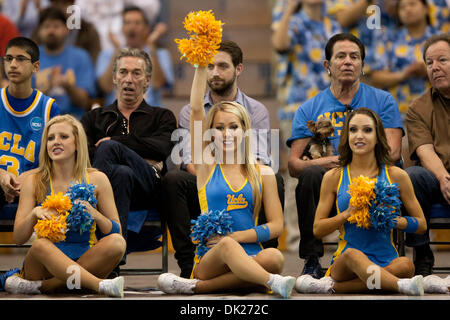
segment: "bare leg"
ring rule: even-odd
[[[225,237],[204,256],[196,267],[194,273],[194,277],[203,281],[197,283],[195,290],[196,293],[203,293],[214,292],[245,287],[253,287],[258,286],[267,288],[267,283],[269,280],[270,273],[280,273],[284,263],[284,259],[281,253],[276,249],[271,248],[262,250],[254,259],[247,255],[242,246],[230,237]]]
[[[361,292],[368,291],[367,281],[373,272],[368,268],[376,265],[367,258],[367,256],[360,251],[355,249],[347,249],[342,255],[337,258],[332,267],[331,274],[332,279],[335,280],[334,289],[336,293],[340,293]],[[379,267],[380,283],[380,288],[389,291],[398,292],[398,283],[399,278],[408,278],[413,276],[414,271],[414,267],[411,261],[405,257],[400,257],[393,260],[389,265],[384,268]]]
[[[75,262],[69,258],[63,253],[47,239],[37,239],[28,253],[25,262],[25,278],[31,280],[36,280],[47,279],[42,282],[41,292],[51,292],[57,288],[65,287],[67,278],[73,274],[67,272],[69,266],[78,266],[80,271],[80,281],[82,287],[98,292],[98,283],[110,273],[120,260],[125,249],[125,242],[121,236],[116,233],[102,239]]]

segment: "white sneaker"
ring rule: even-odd
[[[450,286],[450,275],[448,276],[447,277],[443,279],[445,285],[449,288]]]
[[[329,277],[323,277],[320,279],[316,279],[309,275],[308,273],[297,278],[295,286],[296,290],[300,293],[312,293],[325,294],[329,294],[333,293],[333,289],[334,281]]]
[[[445,294],[445,293],[449,292],[448,287],[446,283],[446,279],[441,278],[435,275],[430,275],[423,278],[423,284],[424,292],[427,293],[441,293]]]
[[[188,279],[177,276],[171,273],[163,273],[158,277],[157,284],[158,289],[166,293],[173,294],[194,294],[194,290],[197,283],[201,280],[195,279]]]
[[[293,287],[294,288],[296,280],[294,277],[290,276],[282,276],[278,274],[273,274],[273,281],[271,285],[270,286],[271,290],[275,293],[286,299],[290,298]]]
[[[106,295],[110,297],[118,297],[123,298],[124,296],[124,277],[120,276],[113,279],[108,279],[102,280],[99,284],[99,293]]]
[[[411,295],[420,296],[424,295],[424,290],[423,277],[422,275],[418,275],[414,277],[409,279],[399,279],[398,284],[399,292],[407,295]]]
[[[39,289],[41,287],[42,281],[32,281],[24,279],[15,274],[9,277],[5,280],[5,291],[10,293],[17,294],[39,294],[41,293]]]

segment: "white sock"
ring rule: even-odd
[[[269,274],[269,282],[268,280],[267,284],[270,288],[273,283],[275,278],[274,276],[276,275],[272,274]]]

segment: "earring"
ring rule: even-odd
[[[327,71],[327,72],[330,77],[331,73],[330,69],[327,70]]]

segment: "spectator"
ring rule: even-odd
[[[178,146],[182,151],[182,157],[181,170],[172,170],[167,173],[162,182],[165,212],[172,241],[175,251],[175,257],[181,270],[181,277],[189,278],[192,271],[195,247],[190,238],[191,219],[197,218],[201,214],[196,183],[196,172],[191,158],[190,137],[190,105],[188,104],[181,109],[179,117],[179,126],[183,139]],[[207,114],[214,104],[224,101],[235,101],[244,106],[248,112],[255,130],[253,135],[256,147],[253,151],[260,163],[270,165],[270,149],[266,134],[270,132],[270,125],[269,112],[263,104],[247,96],[238,88],[237,81],[243,70],[243,55],[239,46],[234,41],[223,40],[215,57],[214,62],[208,66],[207,75],[208,73],[207,83],[210,91],[205,94],[203,105]],[[277,176],[280,199],[284,198],[283,182],[281,177]],[[272,240],[264,246],[277,246],[277,240]],[[265,223],[265,217],[262,213],[259,218],[260,223]]]
[[[298,250],[298,242],[299,234],[295,200],[295,188],[298,181],[289,175],[287,168],[287,159],[288,149],[283,143],[291,136],[292,120],[299,105],[311,98],[329,85],[329,78],[322,65],[324,59],[322,48],[326,45],[326,40],[336,33],[340,32],[340,26],[336,21],[324,14],[325,2],[313,0],[300,1],[296,0],[277,0],[273,9],[272,34],[272,44],[277,54],[276,70],[277,94],[281,106],[278,111],[281,144],[280,148],[281,172],[286,185],[286,190],[284,211],[286,222],[288,249]]]
[[[123,25],[122,30],[125,37],[127,47],[140,49],[146,51],[152,57],[153,70],[152,83],[147,91],[146,100],[149,105],[154,106],[162,106],[161,90],[170,88],[173,84],[174,78],[170,55],[167,49],[157,47],[158,40],[167,29],[160,26],[152,31],[150,28],[150,23],[141,9],[137,7],[126,7],[123,12]],[[114,34],[110,33],[111,39],[114,44],[114,49],[108,49],[101,52],[97,61],[96,70],[96,74],[99,87],[106,96],[105,103],[109,104],[113,102],[115,97],[115,93],[112,81],[113,76],[112,69],[115,57],[120,49],[120,43]]]
[[[400,160],[401,150],[401,139],[403,132],[397,103],[389,93],[372,87],[360,82],[364,66],[365,48],[359,39],[348,33],[341,33],[330,38],[325,48],[325,57],[324,66],[331,78],[331,83],[329,87],[301,105],[298,109],[294,118],[292,129],[292,135],[287,141],[287,145],[291,148],[288,163],[290,175],[299,180],[296,190],[296,197],[299,226],[301,236],[299,253],[301,258],[306,260],[307,267],[304,271],[319,279],[322,275],[319,259],[323,254],[323,247],[322,242],[314,237],[313,230],[314,217],[319,199],[321,182],[326,171],[337,166],[338,162],[337,148],[345,118],[350,111],[364,106],[377,112],[382,119],[391,153],[391,158],[395,161]],[[334,133],[330,138],[334,151],[336,155],[312,160],[303,160],[302,156],[313,134],[307,128],[307,120],[317,121],[321,117],[330,118],[334,127]]]
[[[428,77],[432,87],[423,94],[411,104],[406,115],[406,123],[409,145],[410,160],[418,161],[419,166],[413,166],[406,169],[412,181],[416,194],[428,223],[430,216],[430,207],[436,203],[450,204],[450,134],[449,129],[450,111],[450,37],[448,33],[433,36],[425,43],[423,51],[423,58],[425,62]],[[429,230],[423,235],[406,235],[406,245],[414,247],[415,259],[415,273],[425,276],[431,274],[434,263],[434,256],[429,244]]]
[[[22,37],[15,37],[8,42],[3,62],[9,82],[8,86],[0,90],[0,116],[2,120],[0,126],[3,146],[0,150],[0,181],[1,185],[0,194],[0,206],[16,201],[25,178],[34,169],[38,167],[39,151],[41,143],[41,136],[45,125],[53,116],[58,115],[60,111],[54,99],[46,96],[37,90],[31,87],[31,76],[39,70],[39,50],[37,46],[32,40]]]
[[[429,8],[429,13],[432,27],[433,26],[442,33],[446,33],[450,32],[450,6],[447,0],[428,0]]]
[[[91,23],[81,17],[79,23],[78,27],[69,28],[69,33],[66,39],[66,44],[82,48],[86,50],[89,54],[93,63],[97,60],[98,55],[101,50],[101,45],[100,38],[95,26]],[[68,11],[69,7],[73,6],[75,4],[75,0],[50,0],[51,5],[60,9],[72,23],[75,22],[72,18],[76,18],[75,14],[80,12],[78,11]]]
[[[49,0],[3,0],[1,8],[2,8],[2,13],[10,19],[17,27],[19,31],[20,35],[31,38],[33,32],[39,25],[39,12],[49,6]]]
[[[81,48],[71,46],[66,44],[65,41],[69,31],[66,25],[66,17],[64,13],[58,9],[53,7],[49,7],[42,12],[40,18],[39,37],[42,42],[40,47],[41,53],[41,71],[36,74],[36,86],[45,93],[51,94],[55,99],[61,109],[61,114],[70,114],[78,118],[91,108],[90,99],[96,97],[96,92],[94,74],[94,66],[87,51]]]
[[[375,62],[371,64],[371,84],[379,88],[387,89],[394,97],[399,105],[400,112],[404,115],[410,103],[425,91],[429,85],[426,76],[426,70],[421,55],[421,48],[426,39],[437,33],[436,29],[429,25],[428,5],[426,0],[400,0],[398,3],[398,10],[399,20],[402,25],[401,29],[388,29],[385,35],[377,41],[377,46],[372,53]]]
[[[396,16],[396,11],[395,7],[398,0],[331,0],[327,2],[327,13],[334,16],[341,26],[344,32],[349,32],[359,38],[364,45],[369,57],[373,48],[375,39],[387,29],[395,29],[397,21]],[[364,74],[362,78],[363,82],[369,83],[370,79],[368,77],[371,71],[371,67],[370,63],[364,63]],[[377,11],[373,11],[372,5],[376,5]]]
[[[117,35],[120,43],[123,43],[123,37],[121,33],[122,25],[122,17],[121,17],[124,7],[125,0],[75,0],[75,4],[81,9],[81,14],[84,19],[94,25],[99,35],[100,39],[101,50],[113,49],[113,45],[110,40],[109,33],[113,33]]]
[[[122,235],[127,240],[128,214],[130,210],[156,208],[160,203],[160,179],[166,170],[165,161],[170,154],[173,146],[171,135],[176,128],[176,118],[170,110],[149,106],[144,99],[144,95],[150,84],[152,71],[152,65],[149,55],[144,51],[133,48],[125,48],[120,51],[113,64],[113,81],[117,89],[117,98],[113,104],[94,109],[85,114],[81,121],[86,131],[88,139],[90,156],[93,161],[93,166],[106,174],[111,182],[122,228]],[[125,264],[125,256],[121,263]]]

